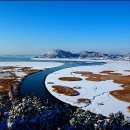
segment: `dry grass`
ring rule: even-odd
[[[17,68],[19,69],[17,70],[19,70],[26,73],[27,74],[29,74],[34,73],[38,71],[37,69],[32,69],[32,67],[24,67],[10,66],[1,66],[0,69],[5,70],[13,70]]]
[[[30,67],[24,67],[10,66],[3,66],[1,67],[0,68],[2,70],[6,70],[6,72],[7,74],[7,72],[10,73],[10,76],[2,78],[1,80],[0,78],[0,83],[1,89],[0,87],[0,92],[5,92],[10,91],[10,90],[12,87],[12,85],[17,92],[20,83],[16,80],[19,78],[21,78],[17,76],[13,71],[16,69],[18,70],[16,71],[21,71],[26,73],[27,75],[30,74],[37,72],[39,70],[33,69]],[[1,72],[4,73],[5,73],[5,72]]]
[[[55,89],[53,91],[57,93],[62,94],[69,96],[76,96],[80,94],[72,88],[65,86],[58,85],[55,85],[51,87]]]
[[[11,69],[11,70],[16,68],[18,67],[12,66],[1,66],[0,69],[7,70]]]
[[[76,77],[75,77],[60,77],[59,80],[66,81],[79,81],[83,79]]]
[[[27,74],[31,74],[37,72],[39,70],[35,69],[32,69],[32,67],[21,67],[19,70]]]
[[[123,71],[130,72],[130,70],[125,70]]]
[[[127,107],[128,111],[129,113],[130,111],[130,106]]]
[[[38,70],[36,69],[33,69],[29,70],[24,73],[29,74],[30,74],[38,72]]]
[[[127,84],[128,85],[129,84],[130,86],[130,75],[126,76],[118,76],[113,79],[113,82],[119,84],[123,84],[123,85]]]
[[[113,80],[114,83],[125,85],[127,84],[128,86],[130,83],[130,75],[123,75],[119,73],[113,73],[115,72],[109,73],[112,71],[104,71],[107,72],[107,75],[100,74],[96,74],[89,72],[84,72],[80,71],[82,72],[72,72],[75,73],[80,74],[87,77],[86,80],[93,81],[99,81],[97,82],[108,80]],[[103,72],[102,70],[101,74]]]
[[[111,73],[115,71],[110,70],[104,70],[99,73]]]
[[[91,72],[87,71],[79,71],[75,72],[72,72],[76,74],[81,74],[83,76],[87,77],[86,80],[99,82],[102,81],[106,80],[105,79],[104,80],[100,74],[95,74]]]
[[[123,90],[115,90],[110,92],[111,95],[116,98],[122,101],[129,102],[130,102],[130,89],[125,89]]]
[[[78,100],[77,98],[77,103],[81,103],[88,104],[92,102],[88,99],[84,98],[79,98]]]
[[[94,74],[92,72],[86,71],[78,71],[74,72],[71,73],[80,74],[83,76],[88,76]]]
[[[120,73],[116,73],[113,71],[108,70],[105,70],[100,72],[102,74],[115,75],[113,76],[123,75]]]
[[[36,72],[39,70],[33,69],[30,67],[24,67],[10,66],[1,66],[0,69],[2,70],[6,70],[6,72],[10,73],[10,76],[9,76],[4,79],[5,78],[1,79],[0,78],[0,83],[1,89],[0,87],[0,92],[3,92],[10,91],[10,89],[13,85],[15,89],[18,89],[19,85],[19,82],[17,80],[19,77],[14,73],[12,72],[16,69],[19,71],[25,72],[27,74],[31,74]],[[3,73],[5,73],[4,71]]]
[[[115,83],[119,84],[125,89],[123,90],[119,90],[111,91],[110,94],[114,97],[122,101],[129,102],[130,102],[130,75],[123,75],[120,73],[116,73],[113,71],[109,70],[105,70],[103,71],[99,73],[101,74],[96,74],[91,72],[85,71],[80,71],[74,72],[72,73],[80,74],[82,74],[80,75],[87,77],[84,79],[91,81],[98,82],[102,81],[111,80]]]
[[[105,79],[100,76],[95,77],[91,76],[91,77],[86,78],[86,80],[98,82],[103,81],[105,81]]]
[[[0,86],[2,86],[2,89],[1,87],[0,91],[3,92],[9,91],[12,86],[16,87],[15,88],[15,89],[19,87],[19,82],[17,80],[13,79],[0,79]]]
[[[19,78],[14,72],[13,74],[14,69],[19,68],[20,67],[10,66],[3,66],[1,67],[0,68],[0,69],[4,70],[8,70],[5,72],[2,73],[7,73],[8,72],[10,75],[6,77],[4,77],[0,79],[0,83],[1,89],[0,87],[0,92],[9,92],[11,89],[13,85],[16,90],[19,86],[19,81],[17,81],[17,78]]]
[[[112,72],[114,73],[110,73],[107,75],[115,76],[119,76],[123,74],[119,73],[116,73]]]

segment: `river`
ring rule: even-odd
[[[81,66],[85,66],[100,65],[105,64],[105,62],[95,62],[79,61],[61,61],[63,64],[64,62],[64,64],[60,66],[47,69],[33,74],[27,76],[22,82],[20,88],[20,96],[28,95],[31,96],[35,95],[36,96],[40,98],[41,98],[42,101],[46,101],[48,99],[49,102],[52,103],[59,103],[60,101],[51,95],[47,89],[46,88],[45,81],[48,74],[49,76],[49,74],[62,69],[73,67]],[[42,61],[45,62],[47,61]],[[56,62],[55,60],[54,62]]]

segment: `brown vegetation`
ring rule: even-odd
[[[74,72],[71,73],[80,74],[83,76],[88,76],[94,74],[92,72],[86,71],[78,71]]]
[[[85,71],[80,71],[74,72],[72,73],[80,74],[81,74],[81,75],[86,77],[86,80],[98,82],[102,81],[111,80],[115,83],[119,84],[125,89],[123,90],[119,90],[111,91],[110,94],[114,97],[122,101],[129,102],[130,102],[130,75],[123,75],[120,73],[116,73],[113,71],[109,70],[105,70],[101,72],[99,73],[101,74],[96,74],[91,72]]]
[[[66,81],[79,81],[83,79],[76,77],[75,77],[60,77],[59,80]]]
[[[9,76],[4,76],[1,80],[0,78],[0,83],[1,89],[0,87],[0,92],[9,92],[11,89],[13,85],[14,89],[18,89],[19,85],[19,81],[17,81],[17,78],[19,78],[14,72],[13,74],[14,69],[18,68],[20,67],[10,66],[3,66],[1,67],[0,68],[2,70],[8,70],[5,72],[0,71],[2,72],[0,73],[9,73]]]
[[[79,71],[75,72],[72,72],[76,74],[81,74],[83,76],[87,77],[86,80],[99,82],[102,81],[107,80],[103,78],[102,75],[98,74],[95,74],[91,72],[85,71]]]
[[[11,70],[16,68],[18,67],[12,66],[1,66],[0,69],[7,70],[11,69]]]
[[[130,106],[127,107],[128,111],[129,113],[130,111]]]
[[[108,73],[108,71],[107,71],[107,75],[100,74],[96,74],[89,72],[90,73],[86,72],[72,72],[75,73],[80,74],[87,77],[86,80],[95,81],[102,81],[109,80],[113,80],[114,83],[125,85],[130,85],[130,75],[123,75],[119,73],[113,73],[115,72],[111,73]],[[102,70],[101,74],[103,72]]]
[[[37,72],[39,70],[35,69],[32,69],[32,67],[21,67],[19,70],[27,74],[31,74]]]
[[[115,90],[110,92],[111,95],[116,98],[122,101],[129,102],[130,102],[130,89],[125,89],[123,90]]]
[[[109,70],[105,70],[100,72],[101,73],[105,74],[103,73],[108,74],[114,72],[114,71]]]
[[[113,71],[104,70],[104,71],[99,72],[102,74],[115,75],[115,76],[122,75],[121,73],[116,73]]]
[[[10,74],[10,76],[2,78],[1,80],[0,78],[0,83],[1,89],[0,87],[0,92],[3,92],[10,91],[10,88],[13,86],[16,90],[16,92],[18,88],[20,83],[18,83],[20,82],[16,80],[19,78],[14,72],[13,74],[14,69],[16,69],[16,68],[20,71],[27,73],[25,74],[30,74],[38,71],[35,69],[31,69],[31,67],[23,67],[9,66],[3,66],[1,67],[0,68],[2,70],[8,70],[6,72],[11,73]],[[5,73],[5,72],[1,72],[1,73]]]
[[[125,70],[123,71],[130,72],[130,70]]]
[[[14,88],[16,93],[15,93],[17,96],[18,92],[19,84],[20,84],[18,80],[18,78],[19,78],[23,79],[22,78],[17,76],[14,72],[15,70],[20,71],[21,71],[27,74],[27,75],[30,74],[34,73],[38,71],[37,69],[33,69],[30,67],[25,67],[11,66],[1,66],[0,68],[1,72],[0,73],[9,73],[9,75],[7,76],[2,76],[4,77],[0,79],[0,87],[1,85],[0,90],[0,92],[4,93],[2,92],[7,92],[11,93],[12,87]],[[5,71],[2,71],[3,70]]]
[[[128,85],[129,84],[130,86],[130,75],[126,75],[128,76],[121,76],[115,77],[113,81],[114,83],[126,85],[127,84]]]
[[[86,80],[98,82],[107,80],[105,79],[101,76],[100,75],[95,77],[91,76],[87,78],[86,79]]]
[[[104,70],[104,71],[99,72],[102,74],[106,74],[115,76],[122,75],[121,73],[116,73],[113,71]]]
[[[55,85],[51,87],[55,89],[53,91],[57,93],[62,94],[69,96],[76,96],[80,94],[72,88],[65,86],[58,85]]]
[[[17,87],[18,89],[19,83],[17,80],[13,79],[0,79],[0,86],[2,86],[2,88],[0,90],[2,92],[9,91],[12,86],[14,86],[16,90]]]
[[[90,103],[92,102],[88,99],[84,98],[79,98],[78,100],[77,98],[77,103],[91,104]]]

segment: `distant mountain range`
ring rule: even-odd
[[[99,59],[99,60],[103,59],[107,59],[120,60],[130,60],[130,54],[124,55],[114,55],[102,53],[93,51],[83,51],[79,53],[72,53],[68,51],[66,51],[59,49],[55,49],[57,50],[52,50],[42,55],[36,57],[34,58],[38,58],[42,59],[40,58],[47,59],[57,59],[62,58],[62,59],[66,58],[71,59],[75,58],[82,59]]]

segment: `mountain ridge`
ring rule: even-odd
[[[115,55],[103,53],[94,51],[82,51],[78,53],[74,53],[67,51],[66,51],[59,49],[55,49],[48,51],[49,52],[42,54],[44,55],[40,55],[36,57],[33,58],[39,58],[48,59],[46,58],[51,59],[62,59],[60,58],[66,59],[64,58],[68,59],[72,59],[76,58],[81,59],[106,59],[121,60],[130,60],[130,53],[129,53],[125,55],[115,54]]]

